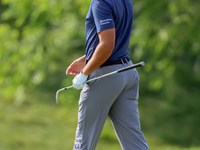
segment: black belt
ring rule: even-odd
[[[121,58],[123,59],[112,61],[107,61],[103,63],[100,67],[102,67],[111,65],[120,64],[127,63],[131,60],[128,58]]]

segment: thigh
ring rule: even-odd
[[[135,99],[135,97],[131,97],[136,94],[130,95],[131,91],[133,92],[137,92],[139,86],[135,84],[135,87],[123,92],[118,98],[115,102],[110,110],[109,116],[112,122],[116,132],[118,138],[120,142],[121,146],[123,150],[133,150],[131,149],[138,150],[148,150],[148,146],[143,134],[141,130],[139,113],[138,108],[138,100]]]
[[[139,111],[138,110],[138,96],[139,84],[137,83],[136,85],[131,88],[122,92],[121,94],[116,100],[112,106],[109,113],[109,116],[111,116],[111,118],[116,120],[116,121],[121,123],[125,125],[125,126],[132,127],[140,129]]]

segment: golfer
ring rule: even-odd
[[[73,87],[77,89],[82,89],[80,96],[79,103],[78,122],[75,141],[73,150],[95,150],[98,141],[107,117],[109,116],[114,128],[120,144],[123,150],[149,150],[147,143],[141,130],[138,109],[139,78],[137,70],[133,69],[109,76],[93,81],[86,83],[84,82],[88,80],[116,70],[125,67],[132,65],[129,53],[129,43],[131,34],[133,18],[133,6],[131,0],[92,0],[86,17],[85,26],[86,48],[86,54],[83,56],[77,59],[67,68],[66,73],[67,74],[75,76],[73,80]]]

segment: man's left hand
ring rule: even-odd
[[[83,88],[88,77],[89,76],[87,76],[82,73],[81,73],[76,76],[75,77],[73,80],[73,86],[75,89],[79,89],[78,90]]]

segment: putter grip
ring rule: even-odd
[[[130,66],[117,70],[117,73],[121,72],[132,69],[138,67],[146,65],[145,64],[143,61],[141,62]]]

